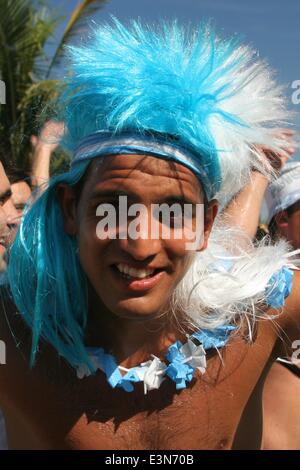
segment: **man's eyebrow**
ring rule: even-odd
[[[129,196],[129,195],[126,191],[118,190],[104,190],[98,189],[100,190],[95,189],[91,194],[90,199],[95,199],[99,197],[116,198],[120,196]]]
[[[11,189],[9,189],[3,193],[0,193],[0,200],[3,201],[7,200],[8,199],[12,196],[12,192]]]
[[[99,198],[105,198],[116,199],[120,196],[132,197],[133,195],[125,191],[121,190],[103,190],[99,189],[92,192],[90,198],[92,200]],[[162,203],[170,204],[177,203],[192,204],[196,204],[196,201],[191,199],[187,197],[182,194],[165,196],[161,198],[157,199],[153,202],[157,204],[164,204]]]
[[[163,204],[162,203],[172,204],[175,203],[194,204],[196,204],[196,201],[189,198],[183,195],[177,195],[175,196],[170,196],[164,197],[160,200],[156,202]]]

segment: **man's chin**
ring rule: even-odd
[[[142,321],[155,319],[160,315],[157,313],[161,310],[161,306],[157,306],[157,308],[151,306],[147,303],[146,299],[138,298],[140,299],[127,299],[123,301],[120,301],[117,305],[111,306],[110,310],[119,318],[137,321]]]

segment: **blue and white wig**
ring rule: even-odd
[[[281,90],[273,80],[270,70],[249,47],[240,45],[237,38],[225,40],[219,38],[210,26],[204,25],[194,31],[186,30],[177,24],[163,24],[157,29],[134,22],[127,28],[114,19],[112,24],[95,27],[86,45],[68,47],[71,60],[70,74],[66,77],[66,85],[59,101],[59,119],[65,122],[65,134],[61,143],[72,154],[71,171],[55,178],[47,189],[27,211],[11,251],[8,274],[13,297],[19,311],[32,330],[32,364],[38,350],[39,338],[46,340],[73,366],[84,363],[90,366],[84,345],[84,332],[88,316],[87,281],[78,259],[75,238],[64,232],[62,215],[56,193],[57,185],[62,182],[74,185],[81,179],[92,159],[115,153],[141,153],[177,161],[191,169],[199,177],[208,200],[215,197],[224,202],[245,183],[253,166],[268,173],[266,164],[254,145],[267,145],[276,151],[282,143],[271,134],[273,129],[286,123],[288,116]],[[240,234],[227,228],[219,230],[217,223],[206,252],[195,254],[189,270],[172,296],[170,309],[175,316],[179,308],[193,325],[199,328],[215,328],[223,324],[256,315],[255,305],[263,303],[265,290],[272,275],[286,264],[286,245],[282,242],[277,247],[261,246],[255,249],[250,242],[241,243]]]
[[[255,51],[240,44],[238,38],[226,40],[220,39],[209,25],[203,25],[194,31],[185,30],[176,23],[161,25],[157,30],[133,21],[130,30],[115,20],[113,26],[107,25],[95,28],[85,46],[68,48],[71,61],[71,72],[67,79],[65,92],[61,98],[61,118],[65,123],[67,131],[63,143],[75,157],[73,165],[87,154],[90,158],[98,154],[103,145],[103,133],[111,132],[121,140],[123,133],[144,136],[157,133],[165,137],[165,144],[172,143],[194,155],[193,168],[206,175],[208,199],[218,194],[218,200],[239,189],[248,177],[250,168],[264,169],[265,161],[253,147],[258,144],[268,145],[275,150],[283,143],[273,138],[272,129],[287,123],[288,114],[281,88],[272,79],[272,73],[267,65],[258,59]],[[100,140],[97,149],[97,133]],[[148,149],[151,154],[150,143]]]

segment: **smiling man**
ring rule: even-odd
[[[174,217],[171,221],[170,238],[151,239],[151,227],[148,223],[148,232],[137,239],[119,237],[125,227],[117,226],[118,237],[99,240],[96,229],[100,219],[96,214],[98,207],[103,204],[112,204],[118,208],[120,193],[128,197],[128,205],[141,204],[147,209],[147,215],[155,203],[172,205],[176,201],[194,205],[203,203],[203,192],[196,176],[187,168],[177,163],[171,164],[166,161],[152,156],[126,155],[107,156],[104,160],[93,162],[87,172],[79,201],[77,190],[65,185],[59,187],[59,193],[65,218],[65,230],[71,236],[77,236],[80,262],[87,276],[91,290],[92,304],[87,331],[90,338],[96,344],[102,344],[113,350],[117,358],[121,361],[130,356],[122,365],[127,367],[142,358],[146,351],[150,354],[158,354],[165,336],[175,340],[178,327],[172,323],[168,315],[162,316],[163,308],[167,309],[170,294],[186,272],[190,258],[185,247],[189,240],[183,236],[179,239],[174,238]],[[212,199],[206,210],[203,244],[198,249],[204,249],[217,211],[217,203]]]
[[[167,161],[148,156],[142,158],[138,155],[117,155],[105,158],[101,165],[94,162],[89,170],[90,175],[82,192],[76,218],[66,218],[66,222],[71,234],[77,233],[77,225],[79,228],[78,237],[81,262],[90,281],[99,297],[115,311],[120,295],[139,293],[156,287],[152,303],[149,296],[145,301],[143,294],[136,306],[139,316],[143,314],[142,304],[152,316],[158,311],[163,300],[178,282],[186,268],[186,255],[185,244],[189,241],[182,236],[179,240],[174,238],[170,229],[170,238],[151,238],[151,225],[145,224],[149,232],[136,239],[129,236],[123,238],[119,237],[115,241],[109,237],[100,242],[96,232],[96,225],[99,221],[96,210],[101,204],[112,203],[118,208],[120,190],[128,197],[128,206],[139,203],[150,211],[155,202],[167,205],[166,201],[181,201],[187,204],[190,200],[194,206],[203,202],[203,193],[195,175],[182,165],[175,164],[173,169]],[[68,187],[62,196],[63,204],[67,217],[71,209],[76,207],[74,191]],[[206,232],[205,245],[217,208],[216,201],[211,201],[206,214]],[[102,260],[100,267],[94,261],[94,255],[97,251]],[[134,279],[139,276],[151,279],[151,283]],[[127,272],[126,267],[134,269],[136,272]],[[122,227],[118,226],[118,230],[120,235]]]
[[[55,178],[26,214],[11,251],[9,277],[12,301],[4,306],[0,324],[7,346],[7,365],[0,368],[0,399],[7,421],[10,447],[41,449],[67,448],[78,449],[204,449],[259,448],[261,431],[261,390],[266,373],[284,346],[277,336],[274,321],[287,333],[291,342],[298,336],[294,324],[299,303],[298,276],[292,272],[286,245],[254,247],[238,233],[216,221],[217,208],[243,185],[253,168],[268,173],[270,167],[256,144],[267,146],[274,152],[287,143],[273,137],[271,129],[287,116],[280,90],[270,78],[270,72],[247,46],[239,46],[234,40],[222,41],[208,26],[189,33],[175,23],[156,30],[134,22],[129,30],[115,20],[113,25],[97,28],[86,46],[71,47],[72,69],[60,100],[59,120],[66,124],[62,143],[72,154],[70,171]],[[201,231],[198,246],[188,250],[188,231],[176,237],[181,212],[174,212],[170,218],[169,237],[163,237],[164,217],[159,217],[159,237],[153,239],[149,226],[142,224],[140,237],[131,237],[128,230],[137,203],[143,207],[141,218],[153,219],[153,204],[164,204],[168,208],[176,204],[191,204],[188,225],[196,237],[197,205],[203,205]],[[108,206],[120,211],[120,196],[128,199],[129,213],[101,236],[97,230]],[[223,363],[218,354],[224,352]]]

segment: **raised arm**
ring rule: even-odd
[[[268,185],[268,181],[267,177],[257,171],[252,171],[250,181],[229,203],[223,212],[223,216],[229,224],[238,227],[251,238],[255,237],[259,223],[260,214],[265,192]],[[294,132],[288,129],[282,129],[276,132],[276,136],[281,138],[286,141],[286,146],[282,148],[282,152],[275,154],[268,149],[260,147],[259,149],[265,156],[271,164],[275,171],[279,172],[288,159],[292,157],[295,151],[293,144]]]
[[[39,137],[33,136],[31,140],[34,149],[32,159],[32,164],[31,177],[33,186],[38,187],[42,190],[47,187],[50,175],[50,160],[52,154],[57,147],[63,130],[63,124],[59,122],[49,121],[43,127]]]
[[[251,238],[251,239],[255,237],[259,223],[260,214],[265,192],[268,185],[268,179],[262,174],[257,171],[252,171],[250,182],[232,199],[223,212],[223,216],[230,225],[233,225],[239,228]]]

